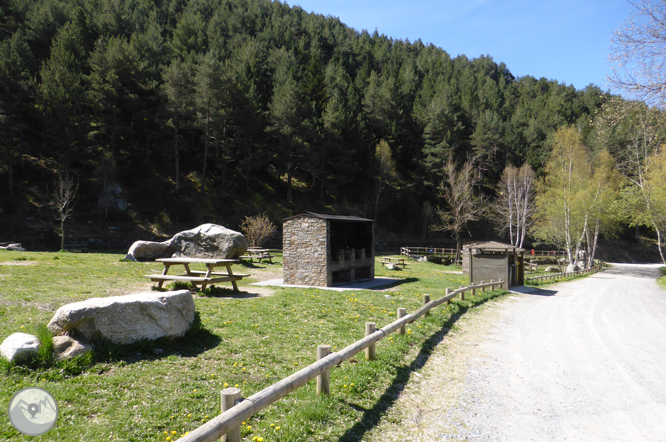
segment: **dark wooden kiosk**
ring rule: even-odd
[[[480,243],[471,243],[463,246],[463,272],[469,273],[471,283],[490,282],[491,279],[496,280],[503,279],[505,282],[503,288],[507,289],[512,286],[524,285],[524,258],[525,250],[512,245],[495,242],[482,242]]]
[[[283,220],[283,283],[290,285],[329,286],[357,281],[374,279],[374,220],[350,216],[329,215],[306,212]]]

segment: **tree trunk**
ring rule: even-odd
[[[204,156],[203,162],[203,166],[201,182],[201,187],[200,192],[203,193],[205,192],[206,173],[207,159],[208,154],[209,134],[209,116],[210,100],[208,106],[206,117],[205,130]]]
[[[65,250],[65,239],[64,222],[64,218],[61,218],[61,224],[60,222],[61,232],[61,250]]]
[[[177,192],[180,188],[180,183],[179,160],[179,151],[178,128],[178,120],[177,113],[174,124],[175,130],[174,147],[175,169],[175,175],[176,173],[175,182],[175,189]]]
[[[653,225],[657,234],[657,238],[658,250],[663,263],[666,264],[666,260],[664,257],[662,245],[662,237],[660,229],[653,223]]]
[[[7,163],[8,171],[8,193],[10,198],[14,198],[13,185],[13,171],[11,159],[9,159]]]
[[[461,258],[462,246],[461,232],[460,231],[456,231],[456,256],[455,260],[457,263],[460,258]]]

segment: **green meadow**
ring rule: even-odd
[[[365,322],[375,322],[379,328],[395,320],[397,307],[405,307],[409,313],[421,306],[425,292],[434,299],[443,295],[447,287],[457,288],[468,280],[455,266],[411,262],[407,270],[387,271],[377,262],[375,275],[399,278],[394,286],[381,290],[332,291],[319,289],[270,288],[249,285],[259,280],[281,277],[281,257],[279,253],[273,264],[239,264],[237,271],[253,275],[239,282],[241,293],[232,292],[228,283],[194,294],[198,316],[187,336],[173,340],[164,339],[125,346],[97,343],[92,355],[66,362],[56,362],[47,356],[22,366],[5,363],[0,367],[0,409],[6,410],[13,394],[23,387],[38,386],[50,391],[59,403],[59,418],[55,427],[37,440],[102,441],[173,441],[220,413],[220,391],[229,386],[238,386],[246,398],[315,361],[317,345],[330,344],[334,352],[363,337]],[[431,352],[466,310],[504,295],[503,290],[481,292],[473,298],[438,307],[431,314],[410,325],[406,335],[393,334],[377,343],[377,360],[368,362],[361,353],[331,371],[331,396],[316,396],[314,381],[250,418],[241,429],[244,441],[362,440],[367,431],[374,427],[399,394],[413,372],[421,370]],[[103,297],[155,290],[143,275],[162,270],[159,263],[125,262],[120,254],[0,252],[0,341],[16,331],[37,334],[61,305],[94,297]],[[6,413],[0,413],[0,440],[30,440],[13,429]]]

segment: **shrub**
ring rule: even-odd
[[[241,229],[249,243],[249,247],[261,247],[264,243],[275,235],[277,231],[277,227],[270,220],[266,214],[261,214],[254,216],[245,218],[241,224]]]

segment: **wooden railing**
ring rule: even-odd
[[[401,247],[401,255],[410,256],[413,254],[422,254],[426,255],[428,254],[445,255],[455,255],[457,250],[456,248],[444,248],[422,247]]]
[[[576,271],[577,272],[566,272],[556,273],[538,276],[528,277],[524,278],[526,283],[530,282],[543,281],[556,281],[567,278],[573,276],[577,276],[589,274],[594,273],[598,271],[603,270],[603,266],[602,264],[596,265],[588,269]]]
[[[240,424],[258,412],[294,391],[317,377],[317,394],[330,394],[330,370],[360,352],[366,350],[365,357],[369,360],[375,359],[375,344],[393,332],[406,333],[406,325],[415,321],[428,313],[432,309],[450,301],[459,295],[461,300],[465,298],[465,293],[471,292],[473,297],[477,290],[494,289],[503,285],[504,280],[490,282],[471,285],[454,290],[447,288],[445,296],[432,301],[428,294],[423,295],[424,305],[411,314],[407,314],[404,308],[397,308],[397,320],[379,330],[375,330],[375,323],[366,322],[365,337],[334,353],[330,353],[330,345],[321,345],[317,347],[317,361],[312,364],[247,398],[241,398],[241,391],[237,388],[228,388],[222,391],[222,413],[178,440],[178,442],[194,442],[215,441],[226,435],[226,442],[240,442]]]
[[[401,255],[410,256],[413,254],[422,255],[434,254],[443,255],[456,255],[456,248],[417,247],[401,247]],[[535,250],[533,255],[529,249],[526,253],[526,257],[532,256],[566,256],[566,251],[561,250],[557,251],[541,250]]]

